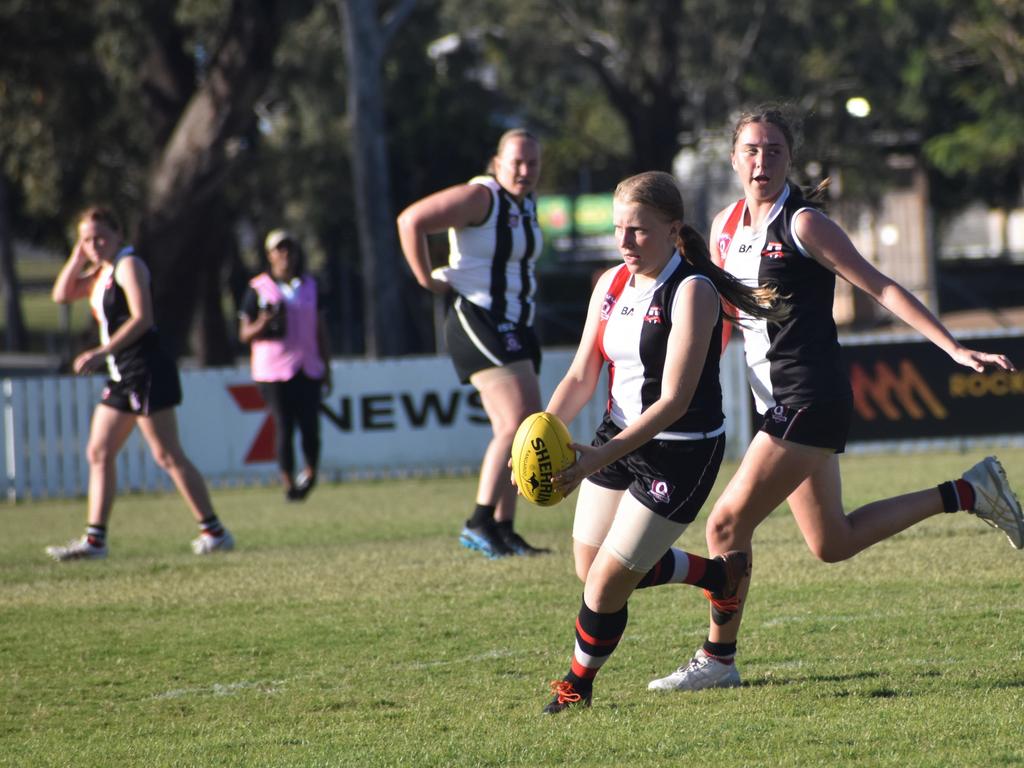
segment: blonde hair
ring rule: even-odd
[[[495,158],[501,154],[504,147],[510,140],[517,139],[523,139],[533,141],[539,145],[539,140],[536,135],[525,128],[520,127],[505,131],[499,138],[494,155],[489,161],[487,167],[486,172],[491,175],[495,175]]]
[[[701,274],[710,279],[723,299],[733,306],[750,315],[774,321],[781,321],[789,314],[790,308],[781,299],[776,288],[768,285],[753,287],[746,285],[721,268],[714,264],[704,237],[685,221],[685,210],[681,192],[674,177],[666,172],[650,171],[632,176],[620,182],[614,191],[614,199],[621,203],[641,205],[659,214],[669,221],[679,220],[681,227],[675,244],[683,258]],[[739,319],[726,312],[728,318],[734,321]]]

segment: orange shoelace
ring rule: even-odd
[[[579,702],[583,697],[575,691],[571,683],[565,680],[557,680],[550,683],[551,693],[556,696],[558,704]]]
[[[703,592],[704,596],[709,600],[714,608],[723,613],[734,613],[738,611],[740,606],[740,600],[737,595],[727,598],[720,599],[714,597],[711,591],[705,589]]]

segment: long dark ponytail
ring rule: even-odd
[[[774,286],[748,286],[712,262],[707,242],[690,224],[682,223],[675,245],[683,258],[700,273],[711,281],[724,301],[746,314],[774,321],[780,321],[789,315],[789,305],[782,300]],[[618,202],[642,205],[658,212],[670,221],[685,222],[682,195],[674,177],[665,172],[651,171],[635,175],[620,182],[613,195]],[[726,312],[726,316],[733,320],[739,319]]]

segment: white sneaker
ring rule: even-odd
[[[230,532],[225,528],[221,536],[215,536],[203,533],[191,542],[193,552],[197,555],[207,555],[219,551],[229,551],[233,549],[234,545],[234,539]]]
[[[48,546],[45,550],[48,555],[58,562],[86,559],[102,559],[106,557],[108,552],[106,544],[97,547],[91,544],[86,536],[79,539],[73,540],[64,546]]]
[[[714,688],[740,687],[741,681],[735,663],[725,664],[707,655],[703,649],[699,649],[688,663],[666,677],[651,681],[648,686],[648,690],[670,690],[693,691]]]
[[[1015,549],[1024,549],[1024,518],[1020,503],[1008,482],[1005,471],[999,461],[993,456],[988,456],[963,474],[963,479],[971,484],[975,492],[975,509],[970,511],[990,525],[1003,531]]]

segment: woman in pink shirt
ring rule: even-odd
[[[316,280],[305,269],[303,252],[296,238],[283,229],[275,229],[266,236],[265,245],[269,268],[252,279],[241,306],[239,336],[243,343],[251,344],[252,378],[258,383],[276,423],[276,452],[286,499],[292,501],[303,500],[315,484],[320,454],[319,409],[322,388],[330,389],[329,351],[325,326],[319,312]],[[296,425],[300,429],[305,468],[295,476],[294,435]]]

